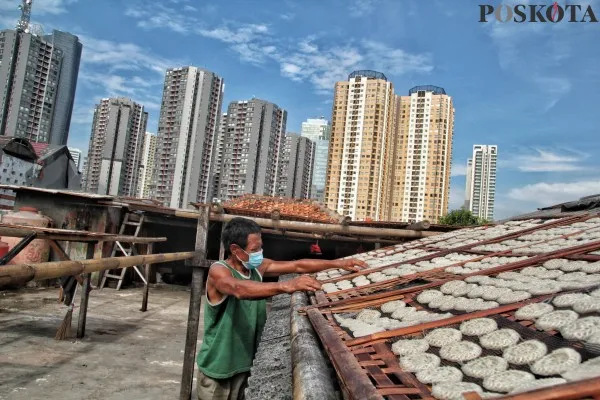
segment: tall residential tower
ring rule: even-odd
[[[0,135],[22,137],[38,142],[66,145],[74,100],[82,48],[82,46],[77,37],[68,33],[54,30],[52,35],[40,36],[22,30],[1,30],[0,35]]]
[[[220,178],[218,200],[225,201],[248,193],[273,196],[277,194],[277,181],[279,160],[286,129],[287,112],[276,105],[267,101],[256,99],[245,101],[237,101],[229,104],[224,129],[222,161],[220,169]]]
[[[138,192],[140,167],[142,163],[142,155],[144,136],[146,130],[148,115],[143,106],[127,98],[111,98],[103,100],[96,106],[94,116],[87,161],[85,188],[86,192],[108,195],[132,197],[136,197]]]
[[[394,93],[393,86],[382,73],[373,71],[355,71],[349,75],[348,80],[336,83],[335,88],[332,118],[331,136],[329,146],[328,169],[325,193],[325,204],[331,209],[348,216],[355,220],[385,220],[385,184],[387,177],[389,143],[393,135]]]
[[[157,136],[147,131],[144,136],[144,140],[140,170],[138,193],[137,197],[142,198],[151,198],[156,185],[153,179],[155,171],[155,164],[157,148]]]
[[[452,99],[443,88],[428,85],[411,88],[407,96],[397,96],[395,103],[395,132],[391,143],[390,174],[386,187],[390,189],[384,220],[411,222],[426,220],[436,223],[440,217],[448,213],[449,191],[454,121],[454,109]]]
[[[302,127],[301,136],[310,139],[315,145],[314,165],[312,175],[311,198],[320,202],[324,202],[329,145],[331,126],[325,118],[318,119],[309,119],[302,123]]]
[[[467,188],[465,206],[468,209],[477,217],[492,221],[494,217],[494,208],[498,149],[496,145],[474,145],[472,159],[468,160],[467,177]]]
[[[49,140],[51,144],[62,145],[67,144],[75,97],[82,50],[82,45],[77,36],[62,31],[54,30],[52,34],[44,36],[44,40],[51,44],[62,51],[62,60],[60,74],[55,102],[54,113]]]
[[[74,161],[78,171],[82,172],[82,165],[83,161],[82,156],[82,152],[81,150],[76,148],[68,147],[68,149]]]
[[[277,194],[280,196],[301,199],[306,199],[310,197],[311,193],[311,183],[313,174],[313,170],[315,151],[315,144],[307,138],[299,136],[293,133],[286,133],[279,164],[279,175],[277,183]]]
[[[169,69],[166,74],[158,130],[158,155],[156,160],[157,178],[156,198],[165,205],[174,208],[187,208],[191,202],[209,202],[213,148],[216,140],[224,88],[224,80],[212,72],[188,65],[187,67]]]

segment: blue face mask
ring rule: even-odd
[[[249,270],[252,270],[256,269],[262,264],[263,260],[263,251],[261,250],[252,253],[248,253],[243,250],[249,257],[249,259],[247,262],[240,260],[245,268]]]

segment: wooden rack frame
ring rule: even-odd
[[[472,259],[459,262],[439,268],[368,285],[335,292],[314,297],[311,300],[318,305],[337,302],[372,295],[379,292],[396,289],[405,291],[407,285],[420,280],[426,282],[412,287],[411,292],[435,286],[449,280],[461,280],[472,275],[488,275],[532,265],[557,257],[564,257],[595,250],[600,247],[600,240],[592,243],[547,253],[528,255],[531,258],[466,275],[459,275],[445,272],[446,269],[452,266],[461,266],[469,262],[480,260],[487,257],[500,256],[525,256],[525,254],[512,254],[512,250],[483,254],[472,251],[476,256]],[[581,222],[596,216],[582,216],[565,218],[548,224],[541,225],[533,231],[529,228],[524,231],[520,231],[503,237],[471,244],[462,248],[463,252],[474,247],[493,242],[499,242],[536,231],[542,231],[548,228],[567,225],[576,222]],[[403,264],[429,260],[459,251],[456,248],[451,251],[445,250],[426,256],[387,265],[383,267],[346,275],[325,281],[322,283],[334,282],[353,278],[360,275],[365,275]],[[567,237],[584,233],[588,230],[581,230],[562,237]],[[594,259],[595,255],[585,255],[589,259]],[[535,243],[545,243],[545,241]]]
[[[128,261],[139,261],[138,265],[145,265],[146,279],[143,294],[141,311],[147,311],[149,291],[148,278],[151,264],[159,262],[171,261],[171,257],[160,254],[150,258],[153,243],[166,241],[167,237],[138,237],[92,232],[8,224],[0,223],[0,236],[22,237],[23,239],[0,260],[0,286],[12,284],[21,284],[30,280],[42,280],[73,275],[82,286],[80,310],[78,319],[77,338],[84,337],[91,283],[91,272],[114,268],[114,265],[125,265],[124,261],[119,258],[113,259],[94,259],[96,245],[100,242],[144,243],[148,248],[148,254],[138,259]],[[60,261],[25,265],[6,265],[28,245],[34,239],[46,240]],[[87,243],[86,260],[80,261],[71,260],[58,241],[76,242]],[[192,254],[176,259],[184,259],[193,256]]]
[[[359,338],[352,338],[347,331],[339,326],[333,315],[337,313],[356,312],[368,307],[376,307],[386,302],[401,299],[417,309],[427,309],[415,300],[417,295],[425,289],[439,286],[450,280],[461,280],[474,275],[494,275],[505,271],[516,270],[539,264],[551,259],[566,258],[573,260],[600,261],[600,256],[588,254],[600,248],[600,240],[585,244],[547,253],[532,255],[527,259],[466,275],[442,273],[449,266],[395,279],[393,285],[388,282],[326,294],[320,291],[311,296],[312,305],[302,309],[308,316],[331,359],[347,398],[352,399],[368,398],[397,400],[420,399],[432,399],[429,387],[420,383],[413,374],[403,371],[399,366],[397,358],[391,351],[390,343],[394,338],[419,335],[428,330],[443,327],[456,326],[464,321],[476,318],[489,317],[497,319],[500,326],[516,328],[523,337],[539,339],[550,344],[550,348],[569,347],[580,352],[585,360],[594,356],[579,342],[568,341],[557,336],[557,332],[542,332],[535,330],[532,321],[515,321],[514,312],[523,305],[548,300],[559,294],[583,291],[579,290],[564,291],[556,294],[540,296],[520,302],[501,306],[494,309],[471,312],[457,312],[450,318],[383,332]],[[589,396],[600,399],[600,377],[583,381],[570,383],[517,395],[505,395],[502,399],[581,399]],[[430,259],[453,252],[466,251],[472,252],[479,259],[496,255],[507,256],[524,256],[508,252],[484,254],[470,249],[484,243],[478,242],[462,248],[444,249],[423,258],[401,262],[408,263]],[[594,215],[565,218],[525,231],[492,240],[498,242],[536,231],[586,220]],[[465,398],[473,400],[482,400],[477,393],[468,393]],[[426,282],[411,286],[407,286],[420,280]],[[568,236],[582,233],[586,230],[581,230]],[[340,279],[350,279],[349,274]],[[389,265],[378,270],[393,267]]]

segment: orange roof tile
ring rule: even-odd
[[[222,205],[227,213],[250,216],[270,218],[273,211],[278,210],[282,219],[312,222],[331,223],[338,223],[342,217],[333,212],[318,203],[310,200],[301,200],[289,198],[276,197],[252,195],[245,195],[226,202]]]

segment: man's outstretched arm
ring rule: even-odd
[[[290,273],[307,274],[334,268],[338,268],[353,272],[356,272],[369,266],[364,261],[356,259],[326,260],[305,259],[293,261],[276,261],[265,259],[259,270],[263,276],[277,276]]]
[[[208,285],[213,287],[222,295],[229,296],[233,296],[239,299],[262,299],[284,293],[292,293],[298,291],[315,291],[321,288],[320,283],[313,278],[305,275],[289,281],[272,283],[268,282],[260,282],[236,279],[232,276],[230,271],[225,268],[211,268],[208,277]]]

